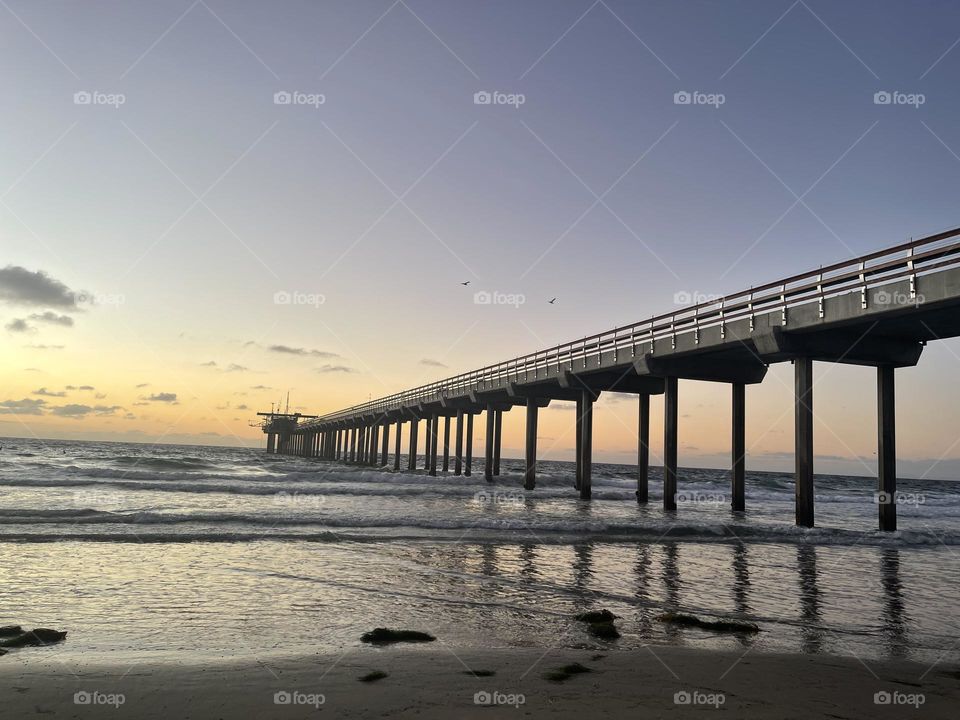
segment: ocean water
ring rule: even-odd
[[[681,507],[673,514],[660,509],[660,468],[652,468],[649,506],[635,503],[635,467],[596,464],[593,501],[580,501],[574,489],[572,463],[541,462],[536,491],[522,491],[522,462],[504,459],[497,483],[484,483],[481,460],[470,478],[363,468],[313,459],[266,455],[263,450],[0,438],[0,623],[68,629],[69,641],[54,647],[17,651],[55,659],[91,661],[223,660],[336,651],[359,647],[359,635],[375,626],[401,626],[431,631],[451,648],[580,646],[608,651],[660,644],[850,655],[866,661],[899,656],[933,664],[960,661],[956,595],[960,582],[960,482],[901,480],[898,533],[879,533],[871,478],[816,477],[816,529],[795,528],[792,478],[786,474],[747,472],[747,513],[729,511],[729,474],[719,470],[681,469]],[[656,618],[665,610],[750,619],[762,628],[756,636],[725,636],[667,625]],[[571,615],[600,606],[615,611],[622,638],[612,643],[590,637]]]

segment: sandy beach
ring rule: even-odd
[[[589,650],[550,649],[456,652],[437,643],[429,646],[396,646],[385,648],[352,648],[341,654],[294,658],[271,657],[240,664],[99,666],[64,662],[16,652],[0,662],[0,686],[5,687],[1,717],[83,718],[100,714],[148,720],[164,718],[297,718],[323,715],[341,718],[407,717],[434,718],[548,717],[561,718],[603,717],[702,717],[717,713],[736,718],[803,718],[952,717],[960,697],[959,668],[894,661],[864,663],[855,658],[710,651],[655,646],[631,651],[611,651],[600,656]],[[556,683],[545,676],[573,662],[592,670]],[[384,671],[388,677],[366,684],[358,679],[373,671]],[[468,671],[496,673],[478,678]]]

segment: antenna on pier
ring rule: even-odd
[[[289,394],[290,396],[289,389],[287,393],[285,414],[289,414]]]

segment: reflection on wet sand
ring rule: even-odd
[[[884,597],[883,629],[887,652],[893,657],[902,657],[907,655],[908,643],[907,626],[903,596],[903,587],[899,576],[900,564],[900,553],[898,548],[883,548],[880,559],[881,580]]]
[[[802,630],[802,651],[808,653],[818,653],[822,652],[823,638],[820,591],[818,584],[817,559],[816,549],[810,546],[800,545],[797,549],[797,565],[800,594],[801,618],[804,624]]]

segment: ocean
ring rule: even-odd
[[[666,514],[660,506],[660,468],[651,468],[650,505],[635,503],[635,467],[595,463],[592,501],[578,500],[571,462],[540,462],[536,490],[522,490],[522,461],[506,459],[496,483],[484,483],[481,458],[470,478],[363,468],[321,460],[269,455],[258,449],[0,438],[0,623],[68,629],[66,643],[28,651],[70,661],[212,661],[349,650],[373,626],[429,630],[454,652],[459,647],[577,647],[609,651],[662,644],[856,656],[866,663],[895,656],[933,664],[959,661],[955,594],[960,584],[960,483],[935,480],[900,480],[899,532],[879,533],[872,478],[816,477],[816,529],[795,528],[792,478],[789,474],[747,472],[745,515],[729,510],[729,473],[720,470],[680,469],[680,509]],[[666,611],[748,619],[762,629],[754,636],[723,635],[665,624],[657,618]],[[601,606],[616,612],[622,637],[614,642],[593,638],[572,615]]]

